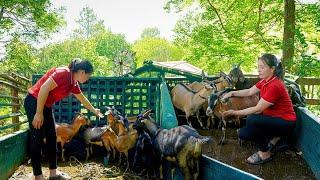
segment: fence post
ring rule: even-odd
[[[20,108],[20,105],[17,104],[19,104],[18,93],[18,89],[12,88],[11,89],[11,93],[12,97],[16,97],[14,98],[12,98],[12,113],[18,113]],[[13,116],[12,119],[12,124],[16,124],[19,123],[19,116]],[[15,126],[13,129],[14,132],[19,130],[20,128],[20,124],[19,126]]]

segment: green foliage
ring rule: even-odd
[[[8,73],[8,71],[15,72],[20,72],[18,73],[28,77],[32,74],[36,72],[36,67],[39,62],[35,54],[36,50],[36,49],[31,46],[31,45],[21,41],[17,38],[15,37],[6,47],[7,53],[6,57],[0,62],[1,66],[5,69],[1,69]]]
[[[96,52],[97,52],[99,56],[104,56],[109,59],[114,60],[118,53],[119,53],[125,50],[129,50],[130,48],[130,44],[125,40],[125,36],[121,34],[119,34],[105,33],[104,35],[99,37],[97,40]]]
[[[61,9],[54,9],[50,8],[50,0],[39,0],[35,1],[23,0],[11,0],[9,1],[0,1],[0,38],[6,38],[11,35],[24,37],[34,39],[40,36],[45,36],[49,33],[56,32],[63,23],[62,15],[60,15]]]
[[[58,67],[63,65],[67,66],[73,58],[77,58],[86,59],[90,60],[93,64],[95,69],[94,72],[95,75],[106,75],[110,74],[111,70],[111,63],[110,59],[106,58],[107,57],[99,56],[96,52],[96,39],[92,38],[93,39],[81,39],[67,40],[62,43],[50,45],[46,47],[41,49],[41,53],[39,54],[40,58],[40,62],[41,62],[37,68],[39,73],[43,73],[52,67]]]
[[[73,37],[78,38],[89,38],[89,37],[98,35],[103,33],[106,32],[105,28],[103,24],[103,20],[98,20],[97,16],[94,13],[93,9],[92,9],[87,6],[88,7],[84,7],[80,13],[80,18],[76,20],[80,27],[79,28],[74,30]]]
[[[282,42],[275,38],[281,38],[281,33],[267,34],[270,32],[281,32],[279,26],[271,26],[269,21],[280,21],[276,19],[282,16],[281,5],[283,4],[277,2],[273,4],[267,1],[260,4],[253,0],[244,2],[242,1],[214,1],[214,3],[209,1],[200,1],[198,9],[190,12],[177,23],[174,31],[176,32],[175,43],[186,48],[189,53],[187,55],[187,60],[194,64],[200,64],[207,71],[212,74],[221,71],[226,71],[230,70],[232,64],[242,62],[243,70],[249,71],[256,67],[255,63],[258,56],[265,51],[277,52]],[[171,3],[183,3],[180,1],[169,1],[171,8],[178,8]],[[184,1],[183,4],[190,4],[190,1]]]
[[[179,60],[183,59],[184,55],[184,49],[175,45],[171,43],[165,39],[161,38],[145,38],[137,41],[135,43],[132,48],[132,50],[136,52],[137,63],[138,67],[142,65],[144,60],[167,61],[170,61]]]
[[[146,38],[153,38],[158,37],[160,36],[160,32],[158,28],[156,27],[153,27],[149,28],[145,28],[142,33],[141,35],[141,39]]]

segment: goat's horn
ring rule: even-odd
[[[152,110],[153,109],[151,109],[147,110],[147,111],[143,113],[143,116],[146,116],[150,114]]]

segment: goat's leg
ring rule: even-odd
[[[219,142],[220,145],[223,145],[226,138],[226,121],[224,119],[223,117],[221,121],[223,122],[222,129],[223,134]]]
[[[201,120],[200,116],[200,112],[199,109],[196,113],[197,118],[198,122],[203,130],[204,129],[205,129]]]
[[[160,179],[163,179],[163,166],[161,161],[160,164],[159,171]]]
[[[63,162],[65,162],[64,151],[64,143],[65,142],[61,141],[61,153],[62,151],[61,157]]]
[[[128,152],[124,152],[125,156],[127,160],[127,164],[126,169],[124,173],[126,173],[129,168],[129,161],[128,156]]]
[[[187,122],[190,127],[192,127],[192,125],[190,119],[189,120],[190,115],[186,115]]]
[[[196,172],[194,172],[193,177],[195,180],[197,180],[199,175],[199,158],[195,158],[193,159],[195,162],[195,167],[196,165],[195,169],[196,167]]]
[[[89,150],[90,152],[89,148],[91,147],[87,147],[91,145],[90,144],[85,148],[86,150],[86,162],[88,159],[90,154],[88,153],[90,153]]]

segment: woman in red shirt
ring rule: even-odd
[[[257,142],[259,146],[259,151],[255,153],[247,159],[247,163],[252,164],[261,164],[269,161],[273,158],[271,156],[270,147],[274,146],[280,138],[278,137],[288,136],[292,131],[295,126],[296,118],[292,103],[284,83],[282,80],[283,74],[283,70],[281,62],[272,54],[264,54],[258,61],[258,70],[260,81],[255,85],[249,89],[229,92],[222,98],[227,98],[233,96],[238,96],[242,97],[246,96],[250,96],[260,92],[260,100],[256,106],[241,110],[231,110],[224,112],[223,116],[242,115],[249,115],[247,118],[245,127],[241,128],[238,134],[240,139],[245,140],[252,140]]]
[[[93,71],[93,67],[91,63],[86,60],[75,59],[66,67],[52,68],[44,75],[28,90],[28,94],[25,99],[24,105],[29,123],[30,131],[30,147],[31,161],[34,175],[36,180],[44,179],[41,168],[41,147],[45,136],[46,140],[46,144],[48,151],[48,157],[50,173],[49,179],[71,179],[68,175],[57,170],[57,161],[56,157],[57,149],[55,123],[52,111],[52,105],[56,102],[67,96],[71,93],[89,110],[99,117],[103,117],[99,109],[95,109],[88,100],[82,93],[79,86],[79,83],[84,83],[89,79]]]

